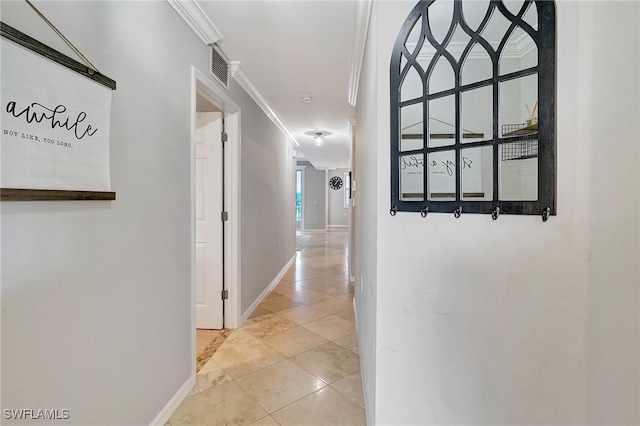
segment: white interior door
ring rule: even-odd
[[[196,209],[196,327],[206,329],[221,329],[223,325],[223,302],[222,298],[223,282],[223,223],[221,219],[223,190],[223,174],[222,163],[223,159],[221,138],[222,124],[222,112],[198,112],[196,117],[195,172]]]

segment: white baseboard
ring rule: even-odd
[[[361,377],[362,387],[365,410],[366,424],[368,425],[373,423],[368,421],[375,416],[370,416],[368,411],[376,408],[371,406],[368,400],[368,395],[366,391],[368,388],[368,378],[362,369],[362,363],[361,365],[360,371]]]
[[[149,425],[154,426],[164,426],[173,413],[183,401],[195,385],[196,379],[195,370],[183,385],[179,389],[152,421]]]
[[[282,269],[253,303],[241,317],[240,326],[244,323],[253,312],[268,295],[276,286],[289,268],[295,261],[296,257],[296,253],[292,257]]]
[[[365,408],[365,414],[367,417],[367,419],[372,416],[367,416],[369,414],[367,408],[370,407],[366,391],[367,387],[368,377],[364,373],[363,369],[364,365],[360,363],[361,382],[362,386],[363,396]],[[356,299],[354,296],[353,301],[353,306],[355,318],[356,334],[357,341],[359,346],[360,342],[358,338],[358,325],[359,317],[358,319]]]
[[[341,229],[346,229],[350,226],[346,225],[328,225],[327,228],[330,229],[336,229],[334,228]]]
[[[358,326],[358,318],[357,311],[356,298],[354,297],[352,301],[353,301],[353,307],[355,320],[356,334],[357,336]]]

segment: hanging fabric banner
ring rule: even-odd
[[[1,76],[0,99],[2,108],[1,137],[1,158],[0,187],[5,188],[66,190],[75,191],[110,191],[109,133],[112,90],[105,86],[14,42],[2,38],[0,43],[1,59]]]

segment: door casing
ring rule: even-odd
[[[196,296],[195,253],[195,214],[196,202],[195,179],[196,94],[201,95],[223,112],[225,116],[225,125],[228,136],[224,151],[225,168],[224,173],[224,201],[225,209],[228,213],[228,221],[224,222],[224,264],[225,288],[230,296],[224,302],[224,318],[225,328],[239,328],[241,318],[240,251],[240,129],[241,111],[239,107],[231,98],[225,89],[209,76],[193,66],[191,72],[191,91],[190,114],[191,137],[190,150],[190,198],[191,202],[190,211],[191,269],[190,267],[192,354],[192,369],[195,373],[196,363]]]

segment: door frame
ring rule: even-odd
[[[195,179],[196,100],[196,94],[200,94],[224,113],[226,132],[228,136],[224,151],[225,170],[224,175],[224,202],[225,208],[228,213],[228,221],[224,222],[224,274],[225,280],[224,287],[229,293],[228,299],[224,301],[224,320],[225,328],[239,328],[241,315],[240,254],[240,130],[241,111],[239,106],[232,100],[227,91],[209,76],[195,67],[191,67],[190,103],[190,125],[191,131],[190,154],[190,254],[191,266],[190,271],[191,309],[192,371],[196,369],[196,310],[195,237],[195,211],[196,202]]]

